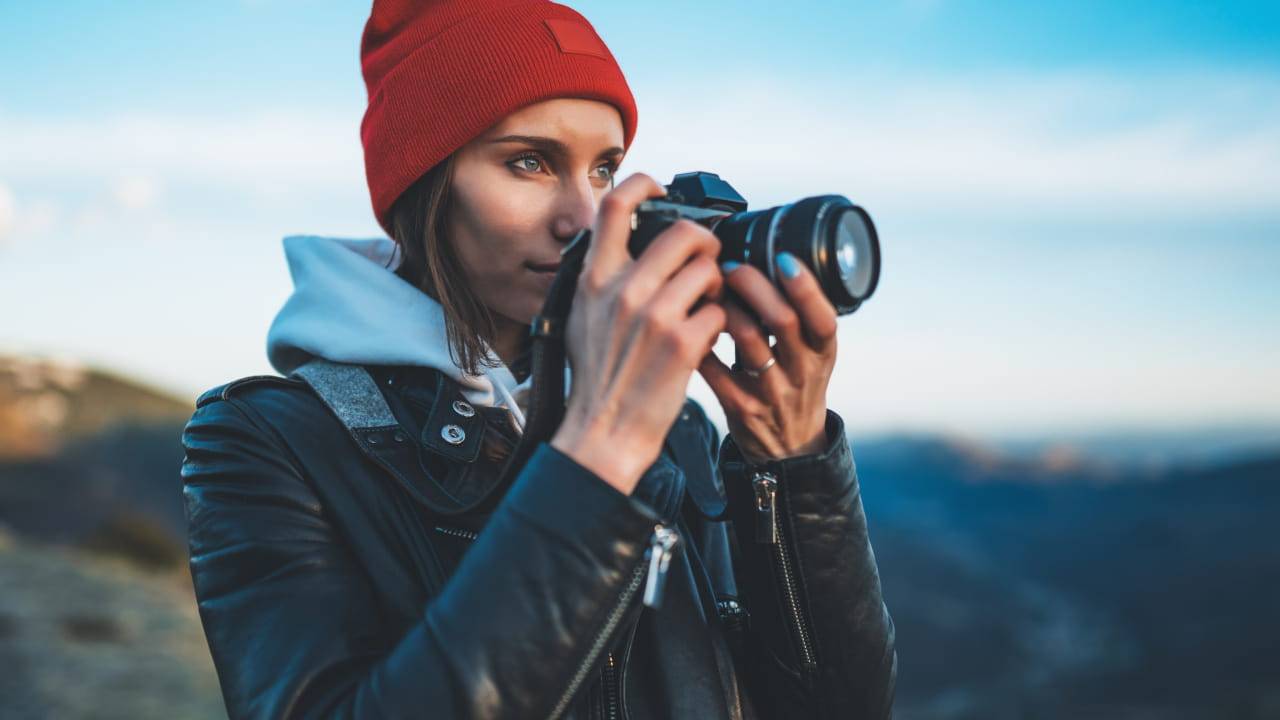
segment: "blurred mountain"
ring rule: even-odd
[[[25,536],[62,543],[92,543],[98,534],[154,525],[154,534],[176,544],[185,533],[177,473],[183,457],[179,435],[194,409],[192,402],[176,399],[139,383],[66,361],[8,356],[0,358],[0,521]]]
[[[1240,454],[1200,453],[1194,463],[1136,463],[1115,455],[1093,455],[1070,441],[1015,448],[954,437],[916,434],[851,439],[887,601],[897,626],[900,662],[899,719],[1108,718],[1280,718],[1280,625],[1272,615],[1280,603],[1280,536],[1275,518],[1280,502],[1280,453],[1249,442]],[[16,538],[0,556],[0,588],[24,587],[22,610],[0,606],[0,662],[30,650],[50,635],[12,628],[48,626],[23,614],[41,612],[43,592],[51,609],[72,595],[100,592],[119,600],[115,618],[144,597],[117,589],[87,590],[82,573],[100,577],[123,559],[147,576],[185,579],[180,432],[193,407],[140,385],[82,368],[9,358],[0,367],[0,521]],[[183,665],[205,680],[177,680],[196,704],[218,700],[206,664]],[[28,660],[24,683],[67,683],[60,660]],[[61,620],[63,637],[119,635],[100,618],[87,623]],[[151,688],[144,672],[129,674],[133,697],[166,697],[167,686]],[[165,616],[173,633],[200,633],[193,613]],[[94,716],[172,717],[161,712],[103,711]],[[113,663],[154,663],[141,655],[122,654]],[[76,567],[29,577],[39,567],[67,568]]]
[[[90,369],[73,360],[0,355],[0,460],[49,457],[76,439],[94,435],[121,423],[140,425],[172,423],[190,416],[192,403],[177,399],[133,381],[103,371]]]
[[[1127,478],[1112,463],[1071,463],[1054,475],[1053,463],[1031,461],[942,439],[917,437],[855,442],[855,456],[887,601],[897,624],[901,665],[900,718],[1280,718],[1280,624],[1272,614],[1280,604],[1280,535],[1275,520],[1280,501],[1280,455],[1162,471],[1147,469]]]
[[[1280,425],[1273,421],[1259,421],[1252,423],[1220,423],[1170,429],[1135,429],[1059,434],[1049,437],[1027,437],[994,441],[1005,452],[1021,456],[1044,456],[1062,453],[1088,457],[1097,462],[1143,469],[1168,469],[1193,465],[1210,466],[1249,456],[1257,457],[1280,454]]]

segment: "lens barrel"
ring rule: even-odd
[[[803,263],[814,273],[827,297],[841,315],[851,313],[874,292],[879,277],[880,255],[878,239],[874,225],[866,212],[843,196],[826,195],[806,198],[791,204],[761,210],[723,215],[710,226],[722,244],[721,260],[731,260],[757,267],[776,284],[781,283],[775,261],[779,252],[788,252]]]
[[[880,268],[880,249],[875,226],[866,211],[839,194],[808,197],[793,203],[756,211],[729,212],[723,207],[701,207],[661,200],[642,203],[636,211],[629,247],[632,255],[638,257],[658,233],[679,219],[688,219],[710,228],[721,241],[720,262],[734,261],[755,266],[777,285],[780,281],[776,260],[778,253],[789,252],[813,272],[826,296],[840,315],[850,314],[872,295],[878,283]]]

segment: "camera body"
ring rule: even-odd
[[[634,212],[628,248],[633,256],[639,256],[658,234],[678,220],[687,219],[709,227],[721,242],[720,262],[732,261],[755,266],[777,285],[779,281],[776,259],[779,252],[789,252],[813,272],[824,292],[840,315],[852,313],[874,292],[879,279],[880,251],[876,230],[867,212],[841,195],[812,196],[793,203],[757,211],[748,211],[746,199],[717,175],[709,172],[679,173],[667,187],[666,198],[642,202]]]

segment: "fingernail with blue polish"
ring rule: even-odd
[[[729,260],[721,264],[721,269],[723,274],[728,274],[741,265],[739,262]]]
[[[795,278],[800,274],[801,270],[800,264],[794,256],[786,252],[781,252],[776,257],[776,265],[787,278]]]

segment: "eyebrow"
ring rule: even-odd
[[[501,143],[523,143],[534,147],[546,153],[561,156],[566,156],[570,155],[568,146],[562,142],[549,137],[524,135],[507,135],[495,139],[489,142],[496,144]],[[620,155],[624,152],[622,147],[614,146],[601,151],[597,157]]]

